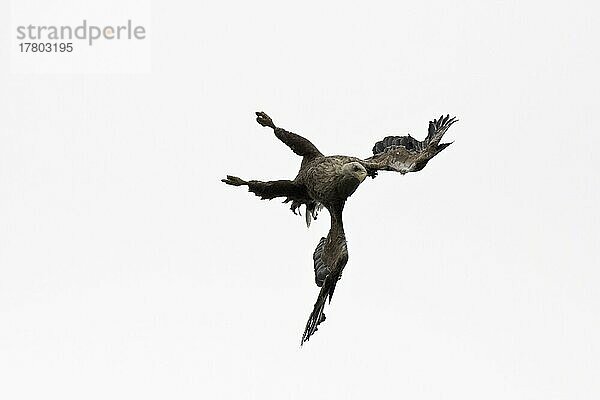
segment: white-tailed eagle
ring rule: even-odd
[[[257,112],[257,122],[262,126],[272,128],[276,136],[299,156],[303,157],[299,173],[294,180],[263,181],[251,180],[247,181],[231,175],[221,181],[232,186],[247,186],[251,192],[263,199],[285,198],[285,202],[291,202],[291,209],[295,214],[301,205],[306,205],[305,215],[307,226],[317,216],[317,212],[323,207],[329,211],[331,218],[331,226],[327,237],[321,238],[313,254],[315,278],[316,284],[321,288],[301,339],[301,344],[308,340],[316,331],[319,324],[325,320],[324,307],[327,299],[331,300],[337,283],[348,260],[347,244],[342,219],[342,213],[345,203],[367,176],[374,178],[380,170],[401,172],[401,174],[418,171],[424,168],[426,163],[451,143],[439,143],[448,129],[457,119],[444,116],[429,122],[428,132],[424,141],[419,141],[410,136],[389,136],[376,143],[373,149],[373,156],[365,159],[341,155],[325,156],[308,140],[298,135],[277,127],[269,116],[263,112]]]

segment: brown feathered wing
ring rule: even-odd
[[[452,143],[439,143],[451,125],[458,121],[455,117],[451,118],[447,115],[429,122],[428,132],[427,136],[423,141],[419,141],[410,136],[389,136],[376,143],[373,149],[373,156],[364,160],[364,166],[371,172],[379,170],[395,171],[404,174],[408,172],[415,172],[424,168],[427,162]]]

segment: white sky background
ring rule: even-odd
[[[420,2],[387,4],[155,1],[152,5],[152,74],[9,74],[7,63],[10,31],[2,30],[0,90],[0,393],[2,399],[320,399],[597,399],[600,395],[600,314],[598,145],[599,33],[596,2]],[[309,229],[279,201],[266,202],[218,181],[228,173],[251,179],[294,178],[301,160],[254,120],[254,110],[268,111],[278,125],[310,138],[323,152],[367,156],[374,142],[389,134],[412,134],[421,140],[430,119],[446,112],[461,119],[447,134],[455,143],[417,173],[405,176],[389,173],[365,182],[348,202],[344,216],[351,257],[320,331],[300,350],[300,336],[318,291],[313,281],[312,251],[330,226],[326,213]],[[0,23],[8,27],[8,13],[1,12]]]

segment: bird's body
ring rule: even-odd
[[[295,180],[298,183],[306,187],[309,198],[322,204],[327,208],[344,201],[355,191],[366,176],[366,171],[358,161],[359,160],[352,157],[342,156],[321,156],[302,166]],[[343,167],[350,163],[356,163],[352,165],[353,170],[345,171]],[[364,176],[360,174],[364,172]]]
[[[446,117],[430,122],[428,136],[424,141],[418,141],[409,136],[390,136],[377,143],[373,149],[374,156],[364,159],[341,155],[325,156],[308,140],[300,136],[277,127],[265,113],[257,112],[257,121],[262,125],[273,129],[277,137],[287,145],[298,155],[303,157],[300,169],[294,180],[284,180],[264,182],[252,180],[248,181],[229,175],[223,182],[236,186],[248,186],[249,191],[264,199],[285,198],[285,202],[291,202],[291,208],[294,213],[305,204],[306,222],[309,226],[312,219],[316,219],[318,211],[323,207],[327,209],[331,218],[331,226],[327,237],[321,239],[313,255],[315,275],[315,282],[321,289],[306,326],[301,343],[307,341],[325,318],[323,311],[327,298],[330,302],[337,283],[348,260],[348,252],[342,217],[343,208],[348,198],[352,195],[368,175],[374,178],[379,170],[397,171],[403,173],[417,171],[423,168],[428,161],[450,144],[439,144],[445,132],[457,119]]]

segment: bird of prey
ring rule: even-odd
[[[378,171],[394,171],[402,174],[419,171],[435,156],[452,143],[439,143],[449,127],[458,120],[454,117],[444,116],[429,122],[427,135],[423,141],[419,141],[410,136],[387,136],[373,146],[373,155],[365,159],[340,155],[326,156],[319,151],[315,145],[305,138],[276,126],[271,118],[263,112],[256,112],[257,122],[264,127],[273,129],[275,136],[289,147],[296,154],[302,157],[300,169],[295,179],[270,181],[245,180],[229,175],[222,182],[235,186],[247,186],[249,191],[262,199],[285,198],[284,203],[291,202],[291,209],[295,215],[304,204],[307,227],[323,207],[328,210],[331,218],[331,225],[327,237],[321,238],[313,254],[315,281],[320,290],[301,339],[301,345],[315,333],[319,324],[325,320],[324,308],[327,300],[331,301],[336,285],[348,260],[347,245],[342,218],[342,213],[345,203],[367,176],[376,178]]]

